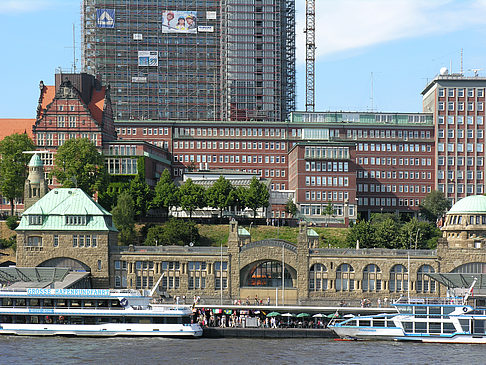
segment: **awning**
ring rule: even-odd
[[[481,289],[486,289],[486,274],[474,273],[423,273],[426,275],[445,286],[448,288],[468,288],[471,286],[474,279],[477,278],[477,281],[474,287],[474,290]]]

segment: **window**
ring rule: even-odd
[[[336,270],[336,276],[335,287],[336,291],[354,291],[354,269],[351,265],[347,264],[341,264]]]
[[[380,291],[382,288],[381,283],[381,270],[377,265],[373,264],[369,264],[364,268],[363,273],[362,288],[363,292],[369,292]]]
[[[394,265],[390,271],[389,288],[389,292],[403,292],[408,290],[408,272],[406,268],[402,264]]]
[[[434,280],[423,274],[428,273],[433,273],[435,272],[433,268],[429,265],[422,265],[419,269],[417,273],[416,290],[417,293],[434,293],[436,289]]]
[[[38,247],[42,246],[42,237],[38,236],[28,236],[26,246],[31,247]]]
[[[267,261],[257,264],[250,264],[252,265],[249,269],[249,273],[246,281],[245,286],[252,287],[273,287],[273,288],[282,286],[282,266],[280,261],[275,261]],[[293,288],[293,280],[287,265],[285,265],[284,278],[284,284],[286,288]]]
[[[69,215],[65,216],[65,224],[68,225],[86,225],[87,223],[87,216],[80,216]]]
[[[59,235],[54,235],[53,238],[53,245],[54,247],[58,247],[59,245]]]
[[[328,286],[328,278],[327,269],[325,265],[317,263],[311,266],[309,273],[309,290],[314,291],[322,291],[327,290]]]

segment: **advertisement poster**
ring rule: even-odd
[[[114,28],[115,26],[115,10],[113,9],[97,9],[96,11],[97,17],[96,19],[98,28]]]
[[[197,12],[191,11],[164,11],[162,14],[162,33],[197,33]]]
[[[158,66],[158,51],[138,51],[138,66]]]

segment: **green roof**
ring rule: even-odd
[[[482,195],[475,195],[473,196],[469,196],[462,199],[455,203],[452,207],[447,214],[470,213],[481,213],[486,214],[486,196]]]
[[[117,231],[112,222],[111,214],[79,188],[59,188],[51,191],[24,212],[17,230],[58,230],[79,231],[83,230],[98,231]],[[70,225],[66,224],[66,216],[82,216],[86,217],[86,225]],[[42,224],[29,224],[28,216],[42,216]]]
[[[309,228],[308,230],[307,228],[307,236],[310,237],[319,237],[319,236],[315,230]]]
[[[238,235],[241,236],[250,236],[250,235],[249,231],[244,228],[240,227],[238,227]]]
[[[40,154],[34,153],[32,157],[29,162],[28,166],[31,167],[42,167],[43,165],[43,163],[39,155]]]

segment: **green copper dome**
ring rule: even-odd
[[[476,195],[472,196],[469,196],[460,200],[454,204],[447,214],[470,213],[482,213],[486,214],[486,196],[482,195]]]
[[[30,167],[42,167],[43,165],[43,163],[39,155],[40,154],[34,153],[28,165]]]

